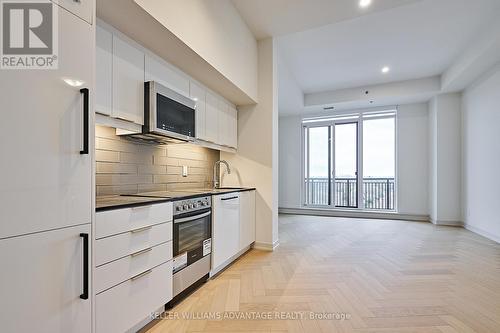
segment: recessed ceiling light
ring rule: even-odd
[[[359,6],[362,8],[366,8],[366,7],[370,6],[370,5],[372,2],[372,0],[360,0],[359,2]]]
[[[384,74],[389,72],[390,70],[391,69],[387,66],[384,66],[381,70]]]

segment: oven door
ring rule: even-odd
[[[191,213],[184,214],[174,217],[173,236],[174,266],[174,273],[179,271],[207,255],[211,254],[211,208]]]
[[[195,111],[196,103],[195,101],[172,90],[154,81],[150,81],[144,86],[150,91],[145,101],[149,120],[145,118],[145,123],[149,123],[149,131],[158,134],[186,141],[193,141],[195,138]]]

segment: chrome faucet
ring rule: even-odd
[[[213,172],[213,185],[215,189],[221,188],[220,187],[220,164],[224,164],[226,167],[229,175],[231,172],[228,162],[224,160],[219,160],[215,162]]]

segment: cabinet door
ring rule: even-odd
[[[240,250],[251,244],[255,241],[255,199],[256,191],[245,191],[240,193]]]
[[[218,113],[219,111],[218,120],[218,124],[219,132],[218,141],[217,143],[221,145],[228,146],[229,144],[229,127],[228,129],[229,123],[229,106],[226,102],[221,99],[219,99],[219,106]]]
[[[205,120],[206,122],[206,92],[204,88],[194,82],[190,82],[190,97],[196,100],[196,112],[195,116],[196,124],[195,126],[196,138],[203,140],[207,140],[206,135],[205,126],[206,128]]]
[[[94,89],[92,85],[94,49],[94,32],[92,26],[64,10],[59,10],[59,65],[57,70],[2,70],[0,76],[0,97],[2,113],[0,124],[0,132],[3,138],[0,143],[2,178],[0,189],[0,238],[2,238],[91,222],[91,190],[92,155],[80,155],[83,143],[83,97],[79,87],[70,86],[63,81],[64,77],[83,81],[83,86],[90,89],[90,110],[92,110]],[[93,152],[94,125],[90,116],[89,135],[89,152]]]
[[[237,129],[238,125],[238,121],[237,120],[238,114],[236,108],[230,105],[229,110],[229,122],[228,127],[229,135],[228,133],[229,139],[229,144],[228,144],[230,147],[237,148],[238,138]]]
[[[113,76],[112,78],[113,41],[113,37],[112,33],[96,25],[96,93],[95,112],[110,116],[112,113],[112,84]]]
[[[206,96],[206,107],[205,130],[205,134],[206,140],[214,143],[218,143],[219,137],[219,119],[218,121],[219,113],[219,101],[218,97],[211,93],[207,91]]]
[[[114,35],[113,38],[113,79],[112,83],[113,97],[113,117],[133,122],[138,124],[143,125],[144,121],[144,53],[127,42]]]
[[[91,24],[93,23],[93,13],[95,4],[95,0],[53,0],[53,2],[64,8],[70,12]]]
[[[213,216],[214,220],[213,225],[213,242],[212,263],[212,267],[215,271],[225,262],[238,253],[240,246],[240,239],[239,206],[240,204],[239,193],[230,193],[228,194],[213,196],[214,200]]]
[[[0,240],[0,264],[2,268],[0,288],[0,320],[3,332],[15,332],[64,333],[68,332],[83,333],[91,333],[91,298],[85,300],[80,298],[84,288],[83,263],[83,239],[79,233],[87,233],[90,241],[90,224],[74,227]],[[90,252],[87,258],[91,258]]]
[[[189,96],[189,80],[187,77],[183,76],[174,70],[167,64],[162,61],[157,59],[150,55],[145,55],[145,81],[155,81],[185,96]]]

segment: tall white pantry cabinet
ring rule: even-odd
[[[58,21],[59,65],[57,70],[0,70],[0,100],[2,119],[0,123],[0,152],[2,157],[0,164],[0,266],[0,332],[91,332],[90,249],[93,203],[93,187],[92,183],[94,140],[93,98],[95,31],[95,0],[72,1],[58,0]],[[80,80],[84,85],[77,87],[68,85],[63,79]]]

